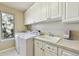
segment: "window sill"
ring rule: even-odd
[[[10,38],[6,39],[1,39],[0,41],[4,41],[13,40],[16,38]]]

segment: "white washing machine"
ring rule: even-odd
[[[37,36],[36,35],[30,34],[20,34],[22,35],[17,35],[15,36],[16,40],[15,38],[16,44],[16,50],[19,55],[24,56],[33,56],[33,50],[34,52],[33,47],[33,37]]]

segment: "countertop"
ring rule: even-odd
[[[52,44],[54,44],[58,46],[59,48],[63,48],[71,51],[79,54],[79,40],[77,39],[78,40],[75,39],[73,40],[61,39],[56,43],[53,42],[48,39],[49,40],[45,39],[42,39],[39,35],[38,37],[34,37],[39,40],[40,40],[51,43]]]
[[[24,33],[17,33],[16,32],[15,37],[19,37],[25,39],[34,38],[32,37],[39,36],[37,34],[30,32],[26,32]]]
[[[62,48],[69,50],[73,52],[75,52],[79,54],[79,40],[73,39],[75,40],[71,40],[63,39],[61,40],[56,44]]]

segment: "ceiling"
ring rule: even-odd
[[[19,10],[24,11],[28,9],[30,7],[31,7],[34,2],[1,2],[1,4],[3,4],[16,9]]]

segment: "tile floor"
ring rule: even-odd
[[[17,50],[13,49],[12,50],[1,53],[0,52],[0,56],[19,56],[16,51]]]

